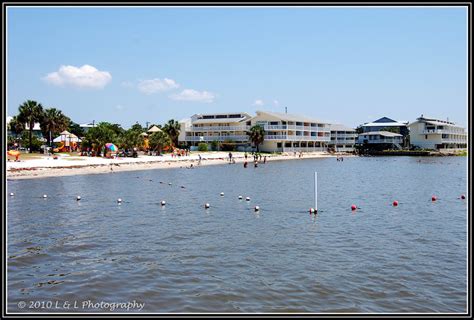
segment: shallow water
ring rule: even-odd
[[[273,162],[245,169],[240,165],[209,166],[192,169],[168,169],[8,181],[8,192],[16,193],[8,199],[8,312],[110,312],[108,308],[83,307],[82,302],[123,302],[134,301],[146,304],[140,312],[163,313],[194,312],[264,313],[291,312],[351,312],[360,313],[447,312],[451,313],[466,312],[467,234],[467,200],[458,199],[461,194],[467,194],[466,157],[419,158],[415,157],[370,157],[366,158],[346,158],[341,163],[332,158]],[[313,206],[313,172],[318,171],[319,213],[315,218],[306,211]],[[75,303],[80,307],[65,309],[64,302]],[[238,200],[239,195],[252,197],[250,202]],[[351,203],[360,206],[354,213],[350,209]],[[399,200],[399,207],[390,206],[393,200]],[[253,211],[255,204],[261,207],[259,214]],[[438,201],[432,202],[431,195],[438,195]],[[123,198],[123,204],[117,205],[116,198]],[[161,207],[160,200],[166,200],[166,207]],[[20,301],[26,302],[26,307],[19,307]],[[211,209],[202,208],[207,201]],[[135,307],[128,312],[139,312]],[[82,201],[74,200],[80,194]]]

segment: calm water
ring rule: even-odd
[[[458,199],[461,194],[467,194],[466,157],[419,158],[411,157],[380,157],[376,158],[345,158],[344,162],[337,162],[334,158],[271,162],[258,168],[227,165],[185,169],[155,170],[14,181],[8,181],[8,191],[16,194],[8,199],[8,291],[10,312],[39,312],[64,311],[63,302],[76,303],[80,308],[68,310],[77,312],[110,311],[103,307],[83,306],[81,302],[90,300],[94,303],[135,301],[145,304],[141,312],[163,313],[190,312],[313,312],[466,312],[467,200]],[[318,171],[320,212],[315,219],[306,210],[313,205],[313,171]],[[40,301],[43,308],[31,309],[33,301]],[[252,197],[250,202],[237,200],[239,195]],[[350,209],[352,203],[361,207],[354,214]],[[392,200],[399,200],[399,207],[391,207]],[[23,309],[17,307],[21,300],[28,304]],[[207,201],[212,206],[208,211],[202,207]],[[433,194],[438,195],[439,201],[430,202]],[[252,208],[260,205],[260,213],[256,214]],[[116,198],[122,198],[124,202],[118,206]],[[165,209],[158,203],[166,199]],[[75,199],[77,195],[83,196],[79,203]]]

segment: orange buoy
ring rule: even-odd
[[[398,206],[398,201],[393,201],[393,206]]]
[[[437,200],[437,197],[433,195],[431,199],[433,202]]]
[[[357,209],[357,206],[353,204],[352,206],[351,204],[351,210],[354,211]]]

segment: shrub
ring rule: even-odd
[[[208,145],[205,143],[199,143],[198,147],[198,151],[208,151]]]

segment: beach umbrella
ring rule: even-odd
[[[116,151],[119,149],[112,143],[106,143],[105,147],[110,150],[112,151]]]
[[[154,126],[148,130],[149,133],[160,132],[161,132],[163,131],[156,126]]]

